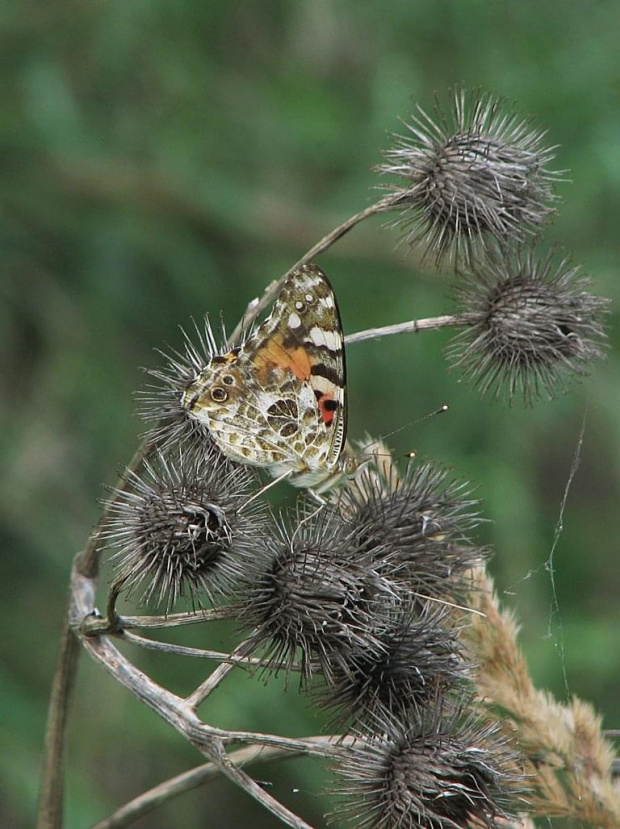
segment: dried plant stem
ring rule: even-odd
[[[133,629],[158,629],[175,627],[212,621],[229,619],[229,614],[225,608],[211,608],[160,616],[142,616],[120,615],[115,618],[114,631],[118,632]],[[96,635],[107,634],[112,632],[107,618],[98,616],[86,618],[83,622],[81,628],[81,632],[86,635]]]
[[[345,336],[345,345],[349,345],[371,339],[376,339],[397,334],[410,333],[417,333],[418,331],[436,329],[444,327],[451,327],[469,325],[472,321],[471,315],[445,315],[436,317],[414,320],[382,327],[369,329]]]
[[[234,329],[228,341],[230,346],[236,345],[244,333],[256,320],[276,296],[283,281],[294,271],[303,265],[308,263],[339,240],[358,224],[370,217],[387,211],[395,207],[400,198],[399,194],[386,196],[370,206],[352,216],[321,239],[300,258],[280,279],[272,281],[267,287],[261,298],[250,303],[238,325]]]
[[[273,667],[273,663],[259,658],[240,655],[234,652],[230,654],[211,650],[174,645],[169,643],[151,639],[134,634],[124,630],[121,635],[124,641],[137,645],[146,649],[178,655],[215,660],[232,665],[244,665],[256,667]]]
[[[80,649],[80,644],[68,626],[63,630],[51,694],[46,732],[41,775],[41,782],[37,815],[37,829],[58,829],[62,826],[64,791],[64,739]]]
[[[104,635],[110,635],[120,637],[124,641],[146,649],[171,654],[213,660],[234,665],[241,665],[278,669],[278,665],[272,661],[244,655],[178,645],[134,634],[127,630],[124,624],[127,619],[139,619],[139,617],[118,617],[120,622],[115,630],[111,631],[106,620],[96,619],[99,624],[91,625],[92,618],[87,618],[80,626],[81,633],[87,636]],[[230,618],[223,614],[206,614],[198,617],[199,621],[203,622],[219,618]],[[297,671],[302,670],[300,665],[286,666],[288,670]],[[279,667],[284,668],[284,663]]]
[[[71,697],[75,681],[80,650],[80,644],[67,622],[62,633],[61,645],[57,660],[49,706],[43,757],[36,829],[61,829],[63,820],[64,762],[65,734]],[[102,514],[84,549],[75,559],[74,568],[81,575],[88,578],[96,578],[99,571],[100,547],[101,534],[109,511],[109,503]],[[117,482],[116,488],[120,490],[125,488],[132,472],[138,470],[152,449],[152,443],[145,438]]]
[[[234,661],[221,663],[212,673],[186,700],[193,710],[197,709],[202,702],[212,693],[238,663]],[[251,650],[251,645],[246,641],[237,646],[231,655],[233,657],[244,657],[248,655],[248,650]]]
[[[248,305],[245,312],[229,338],[228,343],[231,347],[238,343],[244,334],[252,325],[275,298],[284,280],[297,269],[312,260],[340,239],[354,227],[371,216],[386,212],[397,207],[402,198],[400,194],[396,193],[385,197],[351,217],[321,239],[300,258],[280,279],[272,281],[265,290],[261,298],[252,300]],[[368,330],[349,335],[344,339],[347,345],[370,339],[375,339],[394,334],[407,333],[414,333],[421,330],[452,326],[459,326],[471,324],[471,315],[447,315],[420,320],[414,320],[403,323]]]
[[[309,829],[308,825],[271,796],[233,763],[226,753],[225,745],[239,743],[248,743],[276,748],[280,751],[310,754],[326,757],[332,757],[344,750],[341,745],[334,745],[326,741],[304,740],[251,732],[231,731],[215,728],[201,721],[193,709],[204,697],[210,678],[187,699],[179,697],[156,683],[121,654],[107,636],[85,636],[82,632],[82,622],[94,609],[95,581],[85,576],[75,566],[72,576],[72,601],[70,617],[76,636],[92,658],[139,700],[153,710],[202,753],[216,763],[220,772],[229,777],[287,825],[299,829]],[[238,648],[243,652],[244,644]]]
[[[197,767],[168,780],[147,791],[124,805],[110,816],[94,825],[91,829],[122,829],[173,798],[198,788],[213,777],[220,774],[221,770],[218,764],[211,762]],[[271,761],[271,760],[295,757],[294,751],[260,745],[251,745],[228,754],[228,758],[231,763],[244,767],[251,763]],[[319,744],[328,744],[330,738],[319,736],[308,739]],[[306,750],[297,752],[303,754]]]
[[[589,705],[576,698],[564,705],[557,702],[546,692],[537,690],[533,685],[523,656],[517,644],[517,626],[510,612],[500,610],[490,577],[481,569],[475,573],[475,588],[472,594],[472,604],[484,613],[486,618],[474,616],[469,631],[473,650],[480,665],[477,681],[480,696],[487,702],[499,707],[509,719],[514,733],[525,756],[530,758],[530,772],[535,794],[530,799],[537,815],[550,817],[562,817],[602,829],[616,829],[620,824],[620,786],[612,780],[614,751],[602,736],[600,718]]]
[[[269,794],[244,771],[231,761],[221,743],[216,743],[214,749],[209,752],[214,758],[223,773],[269,810],[285,824],[297,829],[314,829],[311,825],[301,819]]]

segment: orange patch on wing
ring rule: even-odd
[[[290,349],[285,349],[283,345],[283,338],[281,334],[277,334],[272,337],[263,348],[258,351],[256,355],[255,362],[261,362],[277,366],[279,368],[292,371],[299,380],[305,380],[309,379],[311,366],[309,357],[307,351],[301,347]]]

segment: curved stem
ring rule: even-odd
[[[61,644],[55,672],[50,700],[43,755],[36,829],[61,829],[63,820],[64,762],[65,735],[71,698],[76,678],[80,647],[68,620],[62,632]],[[96,578],[99,571],[101,534],[111,505],[111,500],[105,508],[83,551],[74,558],[74,571],[88,578]],[[120,476],[115,490],[124,489],[132,471],[138,470],[152,448],[152,442],[146,436],[129,464]]]
[[[242,318],[231,334],[228,343],[230,347],[234,346],[241,338],[243,334],[257,319],[275,297],[283,281],[298,268],[312,260],[330,247],[358,224],[372,216],[390,210],[394,205],[394,196],[388,196],[352,216],[325,236],[304,254],[281,278],[270,283],[259,300],[255,300],[249,304]]]
[[[313,829],[313,827],[284,806],[255,781],[243,770],[231,761],[221,743],[216,743],[211,753],[214,759],[219,765],[221,772],[234,782],[284,823],[294,829]]]
[[[107,818],[94,825],[91,829],[122,829],[172,799],[199,787],[212,778],[221,773],[219,765],[213,762],[209,762],[174,777],[143,793],[120,808]],[[245,766],[251,763],[264,762],[278,759],[294,757],[296,753],[289,750],[259,745],[252,745],[228,754],[229,762],[237,766]],[[329,738],[323,737],[308,738],[318,743],[327,742]]]
[[[80,627],[80,632],[88,636],[111,634],[134,629],[163,629],[212,621],[230,620],[230,615],[226,608],[211,608],[209,609],[202,609],[192,612],[182,612],[165,616],[150,615],[142,616],[120,615],[115,617],[113,628],[111,628],[108,619],[102,616],[92,616],[85,619]]]
[[[275,800],[246,774],[235,767],[224,750],[225,744],[243,742],[276,747],[282,751],[290,751],[322,756],[333,756],[343,750],[341,745],[318,744],[314,741],[257,733],[230,731],[213,727],[199,719],[193,707],[195,697],[204,693],[203,685],[186,700],[176,695],[152,680],[149,676],[135,666],[104,636],[85,636],[80,632],[83,620],[94,611],[95,581],[84,577],[75,567],[72,576],[72,603],[71,614],[72,626],[82,645],[97,662],[135,697],[153,710],[187,740],[205,755],[217,763],[220,771],[229,777],[287,825],[301,829],[308,829],[307,824]]]
[[[302,671],[301,665],[284,666],[284,664],[276,665],[271,661],[253,657],[198,648],[176,645],[158,640],[154,640],[123,630],[121,634],[123,641],[148,649],[171,654],[207,659],[239,665],[259,668],[263,667],[272,669],[285,668],[295,671]]]

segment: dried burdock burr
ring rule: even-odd
[[[478,501],[472,498],[466,484],[450,478],[448,471],[434,464],[410,462],[404,472],[385,476],[371,468],[365,469],[341,494],[338,508],[350,528],[358,548],[358,556],[369,555],[378,571],[420,597],[422,604],[429,597],[457,601],[470,590],[468,572],[471,567],[488,557],[488,552],[472,543],[468,536],[480,522]]]
[[[486,246],[488,241],[522,241],[527,235],[539,231],[553,213],[555,199],[552,186],[559,176],[548,168],[555,150],[544,145],[544,132],[507,110],[504,100],[489,94],[456,90],[448,113],[437,102],[434,119],[418,107],[418,113],[402,123],[406,133],[394,136],[392,146],[384,152],[385,161],[377,167],[378,171],[398,178],[399,184],[386,186],[392,201],[392,208],[401,212],[393,223],[403,229],[406,242],[412,246],[419,246],[426,256],[433,257],[439,264],[444,258],[469,262],[477,250]]]
[[[360,560],[347,528],[339,515],[328,508],[306,505],[297,511],[295,519],[289,523],[278,518],[270,533],[266,534],[246,569],[246,579],[233,612],[250,632],[249,637],[254,649],[273,667],[288,670],[299,664],[305,681],[317,670],[329,677],[341,652],[352,647],[371,652],[382,649],[381,639],[387,623],[384,608],[400,599],[392,583],[375,572],[367,557]]]
[[[519,796],[523,789],[523,778],[517,765],[517,756],[501,733],[497,722],[484,719],[472,709],[470,700],[463,700],[445,709],[441,699],[434,707],[430,706],[421,718],[376,720],[371,728],[357,732],[358,740],[337,770],[342,780],[341,792],[348,801],[339,811],[358,829],[469,829],[473,826],[499,829],[515,807],[524,808]]]
[[[505,396],[510,402],[519,395],[528,404],[542,397],[551,398],[558,390],[562,391],[570,379],[587,373],[591,363],[604,355],[604,322],[609,301],[589,293],[590,280],[566,259],[556,260],[552,252],[541,258],[530,248],[509,254],[497,252],[478,262],[468,275],[457,283],[455,290],[461,313],[469,318],[469,323],[456,337],[448,349],[448,357],[453,366],[482,393],[488,393],[495,397]]]
[[[141,473],[130,474],[128,490],[115,491],[109,508],[110,517],[105,535],[108,543],[118,548],[116,555],[115,588],[131,594],[140,589],[143,601],[154,600],[168,611],[180,596],[188,596],[195,605],[227,593],[241,576],[264,524],[260,501],[248,499],[257,482],[250,471],[227,460],[210,444],[204,444],[201,452],[176,451],[167,456],[160,452],[144,464]]]

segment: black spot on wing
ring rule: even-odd
[[[323,377],[339,388],[343,386],[344,379],[340,370],[333,366],[329,366],[323,363],[317,363],[311,366],[311,375]]]
[[[313,352],[336,360],[342,353],[342,346],[335,348],[331,347],[323,343],[316,344],[312,339],[304,337],[303,343],[313,350]],[[289,345],[293,347],[299,344],[299,336],[290,339]],[[288,339],[288,337],[285,341],[285,345]]]

